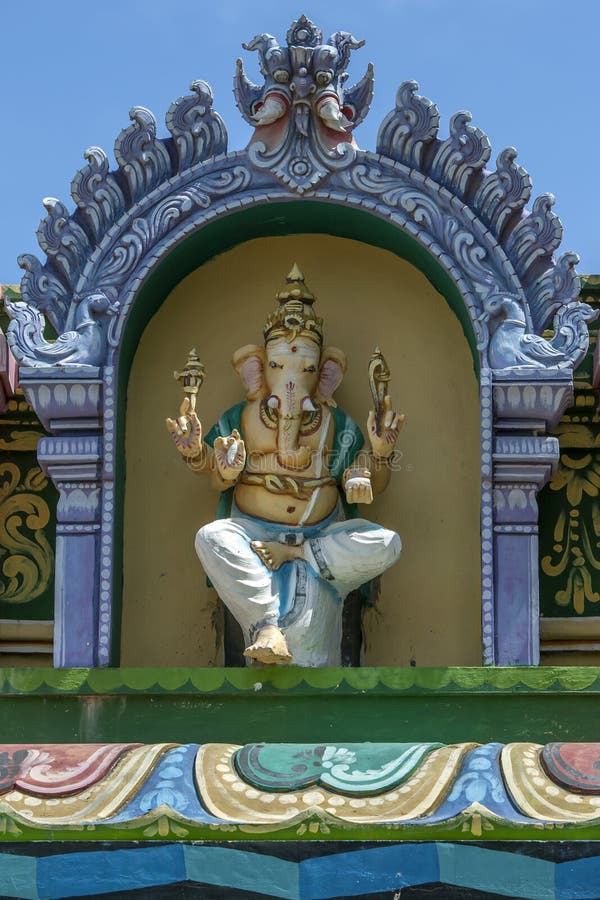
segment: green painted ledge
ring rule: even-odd
[[[279,825],[196,824],[170,813],[166,806],[130,822],[108,824],[56,825],[46,829],[33,826],[22,818],[0,814],[0,847],[5,853],[8,842],[43,841],[50,845],[60,841],[90,841],[141,842],[141,846],[148,846],[155,841],[247,842],[268,841],[444,841],[596,841],[600,840],[599,824],[557,824],[553,823],[521,824],[506,822],[483,812],[467,811],[448,821],[432,824],[378,823],[361,825],[337,822],[323,814],[306,817],[301,823],[295,822]]]
[[[0,668],[0,696],[30,694],[42,695],[67,694],[97,695],[112,694],[228,694],[251,693],[297,695],[331,693],[365,694],[440,693],[473,692],[477,693],[518,692],[536,693],[581,691],[600,693],[600,667],[545,667],[467,668],[459,667],[437,668],[303,668],[290,666],[267,668],[108,668],[88,669]]]
[[[600,668],[420,668],[304,669],[291,667],[272,669],[0,669],[0,744],[132,741],[215,742],[287,741],[292,742],[352,741],[440,741],[448,743],[467,741],[600,741]]]

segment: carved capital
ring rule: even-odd
[[[101,429],[102,413],[102,382],[99,369],[90,367],[74,367],[70,372],[57,368],[43,370],[27,368],[20,369],[21,386],[29,402],[47,431],[57,433],[97,430]]]
[[[510,523],[512,531],[537,531],[538,512],[537,499],[538,492],[549,480],[557,468],[559,456],[559,444],[557,438],[515,434],[496,437],[494,442],[493,463],[495,530]],[[536,526],[529,530],[521,526]]]
[[[556,370],[552,372],[547,370],[516,369],[493,373],[493,407],[497,430],[506,432],[543,431],[552,430],[559,422],[564,412],[573,403],[573,385],[571,372]]]
[[[58,437],[46,437],[41,439],[38,446],[38,459],[43,470],[53,481],[60,493],[57,509],[57,534],[80,533],[99,531],[101,495],[101,441],[100,437],[71,435]]]
[[[101,473],[102,439],[98,436],[83,435],[66,435],[58,437],[43,437],[38,444],[38,459],[43,470],[60,486],[67,492],[81,488],[81,484],[74,484],[74,482],[84,482],[94,484],[99,481]]]

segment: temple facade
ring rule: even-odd
[[[328,37],[302,15],[282,38],[260,33],[243,47],[258,54],[264,83],[253,84],[239,62],[234,81],[235,102],[252,132],[246,149],[231,149],[208,82],[197,81],[165,111],[166,138],[150,110],[136,106],[114,142],[115,168],[101,149],[92,146],[71,185],[72,204],[48,198],[38,234],[43,259],[24,254],[22,285],[3,285],[0,321],[0,898],[322,898],[600,898],[600,653],[599,358],[600,276],[577,274],[577,254],[560,250],[562,231],[550,194],[531,199],[531,179],[509,147],[494,158],[487,135],[460,111],[441,134],[437,106],[404,81],[370,151],[360,149],[355,131],[369,112],[374,72],[346,81],[362,43],[343,30]],[[193,548],[197,531],[215,544],[215,571],[204,572]],[[273,368],[299,370],[298,414],[283,414],[297,383],[287,374],[280,399]],[[269,594],[279,605],[247,621],[235,611]],[[263,629],[278,631],[276,653]]]

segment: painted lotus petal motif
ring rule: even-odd
[[[469,756],[463,771],[457,779],[449,796],[449,801],[457,800],[461,797],[469,803],[477,802],[481,804],[491,801],[498,803],[504,799],[501,777],[496,764],[497,757],[500,749],[500,745],[487,745],[473,751]]]
[[[517,840],[524,826],[600,824],[600,743],[552,743],[545,746],[529,743],[479,745],[472,743],[452,744],[249,745],[259,751],[258,762],[279,760],[289,766],[322,765],[325,752],[352,775],[379,775],[403,758],[407,768],[419,752],[420,760],[397,786],[370,783],[366,792],[345,783],[336,788],[321,784],[275,787],[270,777],[268,790],[244,781],[235,762],[243,747],[229,744],[83,745],[0,745],[0,815],[5,817],[7,829],[45,829],[48,833],[81,836],[82,828],[102,825],[122,836],[124,826],[134,840],[152,837],[176,840],[196,828],[236,832],[265,836],[266,829],[294,829],[297,835],[327,833],[333,828],[355,825],[383,826],[380,836],[389,839],[389,826],[410,828],[412,841],[418,828],[419,840],[440,825],[479,837],[485,831],[512,829]],[[19,787],[16,781],[36,780],[34,791]],[[356,762],[340,762],[354,754]]]
[[[314,785],[322,785],[334,790],[363,794],[385,790],[401,783],[409,777],[430,752],[442,745],[433,743],[375,745],[366,743],[341,746],[268,744],[248,744],[235,754],[235,766],[240,776],[248,783],[262,790],[297,790]]]
[[[596,743],[579,744],[575,743],[552,743],[547,745],[542,749],[541,760],[543,767],[548,775],[558,784],[568,790],[589,794],[600,794],[600,744]]]
[[[102,779],[122,756],[140,745],[129,743],[125,744],[41,745],[15,746],[13,761],[21,760],[19,772],[14,775],[14,787],[21,791],[39,796],[68,796],[90,787]]]

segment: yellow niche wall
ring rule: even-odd
[[[317,298],[316,312],[325,319],[325,343],[340,347],[348,355],[349,369],[335,399],[364,428],[370,401],[366,367],[372,350],[379,343],[392,371],[392,398],[397,409],[406,413],[406,423],[398,444],[403,458],[388,490],[361,513],[401,533],[403,557],[383,578],[380,601],[366,616],[365,666],[481,665],[479,419],[478,389],[471,354],[458,321],[443,298],[416,268],[388,252],[351,240],[315,234],[252,240],[218,257],[193,272],[174,289],[143,333],[133,364],[127,397],[122,666],[216,666],[222,664],[222,616],[213,590],[208,588],[193,547],[196,530],[214,518],[217,496],[202,476],[193,475],[180,459],[165,428],[165,416],[176,416],[183,395],[172,374],[184,365],[190,347],[196,346],[208,372],[199,396],[198,411],[206,432],[224,410],[244,399],[243,389],[230,363],[233,351],[248,343],[261,343],[264,321],[275,306],[274,296],[295,260]]]

